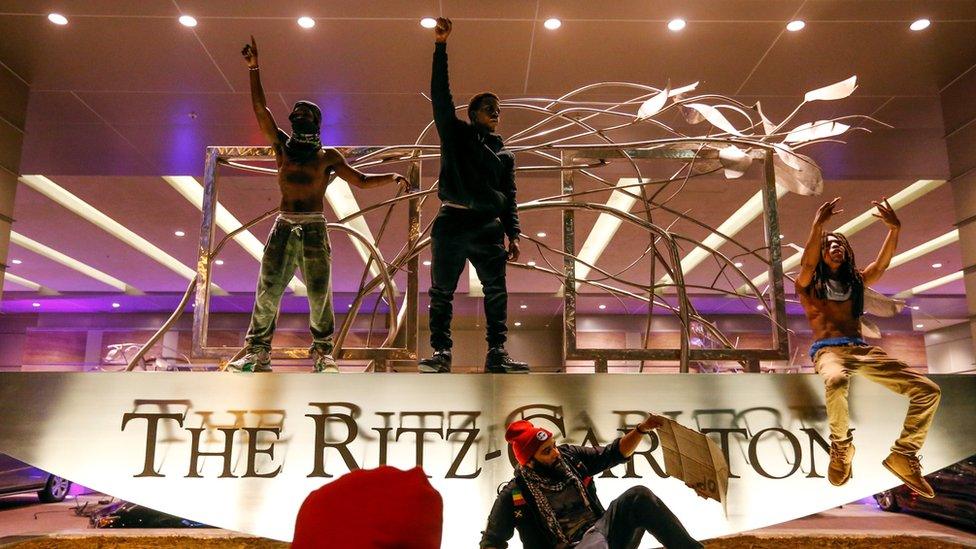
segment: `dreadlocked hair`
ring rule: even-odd
[[[831,276],[831,270],[824,260],[822,256],[831,238],[837,240],[845,250],[845,262],[841,264],[833,278],[839,282],[851,288],[852,310],[854,317],[858,318],[863,314],[864,300],[864,282],[861,272],[857,269],[854,252],[849,242],[843,234],[833,232],[824,234],[821,239],[821,255],[815,269],[811,283],[808,287],[808,292],[820,299],[826,299],[827,294],[826,285]]]

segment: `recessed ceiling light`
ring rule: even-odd
[[[741,268],[743,267],[743,263],[741,262],[735,262],[734,265],[737,268]]]
[[[10,262],[13,264],[18,265],[22,264],[22,260],[18,259],[14,259]]]
[[[350,303],[347,306],[347,308],[351,309],[353,305],[354,304]],[[429,304],[428,307],[429,309]]]
[[[310,17],[304,16],[297,20],[298,25],[305,29],[309,29],[315,26],[315,20]]]
[[[546,29],[553,30],[560,28],[561,24],[560,20],[556,18],[552,18],[545,20],[544,25]]]
[[[923,328],[925,326],[922,324],[916,324],[915,327],[919,329]]]
[[[217,265],[219,266],[224,264],[224,260],[218,259],[214,261],[215,265]]]
[[[756,310],[761,311],[765,309],[764,305],[757,305],[756,308]]]
[[[917,305],[913,305],[911,308],[914,310],[919,310],[920,308],[921,307]]]
[[[548,235],[547,234],[546,232],[537,232],[537,235],[535,235],[539,238],[544,238]]]
[[[932,268],[937,269],[942,267],[943,265],[942,263],[938,262],[931,264],[931,266]]]
[[[42,305],[38,302],[33,302],[32,305],[32,307],[38,308]]]
[[[795,20],[789,22],[786,27],[788,31],[795,32],[801,30],[805,27],[805,22],[801,20]]]
[[[599,304],[598,307],[600,310],[604,310],[608,307],[604,304]]]
[[[520,307],[520,309],[524,310],[527,309],[527,305],[523,304],[521,304]]]
[[[51,22],[57,25],[63,26],[68,24],[68,21],[66,17],[60,14],[56,13],[50,13],[47,18]]]
[[[189,15],[182,15],[178,19],[181,24],[187,27],[193,27],[197,26],[197,20],[193,17]]]
[[[429,260],[425,260],[421,263],[425,266],[431,266],[432,262]]]
[[[183,237],[187,234],[184,231],[180,230],[176,230],[174,233],[175,236],[179,237]]]
[[[517,322],[514,323],[515,328],[516,327],[520,327],[522,324],[522,323],[517,321]]]
[[[931,22],[927,19],[920,19],[911,23],[910,28],[912,31],[919,31],[925,29],[930,26]]]
[[[116,302],[114,302],[111,304],[112,308],[119,308],[121,306],[120,303]]]
[[[437,24],[436,19],[430,17],[426,17],[421,19],[420,23],[422,27],[429,29],[435,28]]]
[[[671,20],[668,24],[668,28],[672,31],[679,31],[685,28],[686,24],[685,20],[679,18]]]
[[[536,262],[534,261],[528,261],[527,264],[528,266],[532,267],[536,266]]]

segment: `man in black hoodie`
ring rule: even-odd
[[[494,133],[500,114],[498,97],[489,92],[474,95],[468,106],[468,122],[457,119],[449,85],[446,46],[452,26],[450,19],[437,18],[431,86],[434,119],[441,143],[441,163],[438,194],[442,206],[432,228],[432,255],[429,322],[433,357],[419,361],[419,370],[424,373],[450,373],[452,355],[451,323],[453,295],[467,259],[471,261],[483,286],[488,348],[485,366],[487,371],[497,373],[528,373],[527,364],[512,360],[504,349],[506,338],[507,294],[505,274],[506,260],[518,260],[520,232],[516,201],[514,155],[504,149],[502,139]],[[505,247],[505,235],[510,243]]]
[[[649,414],[646,419],[625,435],[601,448],[570,445],[556,445],[552,433],[524,420],[515,421],[507,428],[505,436],[519,465],[512,480],[500,490],[492,509],[480,543],[482,549],[492,548],[505,549],[516,529],[525,549],[635,549],[644,533],[649,532],[667,549],[697,549],[703,546],[690,536],[676,516],[645,486],[636,486],[627,490],[604,509],[597,495],[593,478],[607,469],[627,461],[636,449],[641,439],[663,424],[663,418]]]

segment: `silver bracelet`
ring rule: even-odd
[[[259,67],[249,67],[249,71],[255,71],[259,70]]]

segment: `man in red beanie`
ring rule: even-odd
[[[645,531],[651,533],[666,549],[701,548],[701,544],[691,537],[674,514],[645,486],[636,486],[629,489],[604,509],[596,493],[593,477],[610,468],[626,461],[633,454],[642,438],[663,424],[664,418],[651,414],[628,433],[602,448],[565,445],[556,446],[552,433],[523,420],[513,422],[506,431],[506,437],[519,464],[513,479],[500,490],[492,509],[480,544],[481,548],[506,548],[516,528],[525,549],[635,549]]]
[[[441,544],[443,504],[440,494],[431,486],[421,467],[403,471],[387,465],[376,469],[352,471],[310,493],[301,506],[296,521],[292,549],[439,549]]]

